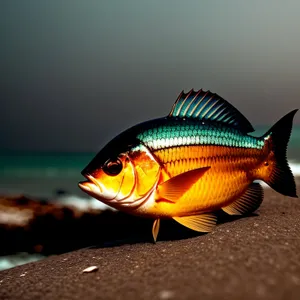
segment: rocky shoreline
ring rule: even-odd
[[[70,205],[65,205],[60,203],[41,201],[21,195],[14,197],[0,197],[0,232],[1,240],[0,255],[6,255],[19,252],[38,253],[46,255],[62,253],[110,240],[116,240],[126,238],[133,227],[140,228],[145,227],[149,220],[137,218],[116,211],[108,210],[90,209],[82,210]]]

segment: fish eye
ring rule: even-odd
[[[106,162],[103,167],[103,170],[107,175],[114,176],[118,175],[122,170],[123,166],[121,161],[118,157],[117,159],[110,159],[107,161]]]

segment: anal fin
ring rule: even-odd
[[[216,226],[217,218],[214,214],[210,213],[203,213],[203,214],[187,216],[179,217],[173,217],[173,219],[182,225],[191,229],[195,231],[202,232],[208,232],[212,231],[215,226]]]
[[[254,212],[261,204],[263,200],[263,189],[259,183],[252,183],[245,192],[242,196],[229,205],[225,207],[222,208],[223,211],[230,215],[241,215]]]

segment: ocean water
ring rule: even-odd
[[[78,182],[84,179],[80,172],[90,161],[94,157],[96,153],[61,153],[57,152],[53,153],[17,152],[0,152],[0,195],[15,195],[24,194],[33,197],[50,199],[63,198],[67,202],[70,198],[77,199],[81,205],[85,205],[83,200],[88,199],[91,205],[91,198],[80,190],[77,185]],[[288,159],[295,177],[300,175],[300,126],[294,126],[288,149]],[[259,136],[267,131],[268,127],[259,127],[253,135]],[[95,201],[92,205],[97,205]]]

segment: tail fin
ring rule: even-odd
[[[296,187],[293,175],[289,166],[286,155],[287,150],[287,146],[290,138],[292,127],[293,119],[298,109],[292,111],[280,119],[263,137],[269,140],[271,144],[271,149],[273,160],[269,175],[267,179],[263,180],[272,187],[276,191],[284,195],[292,197],[297,197],[296,191]]]

